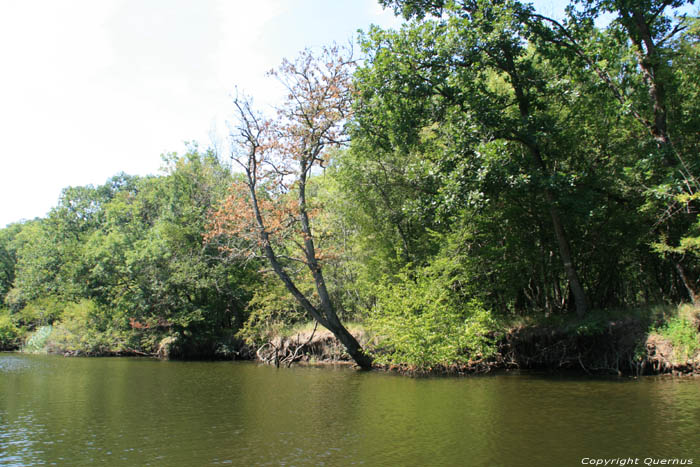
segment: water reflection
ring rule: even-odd
[[[75,465],[436,465],[579,465],[582,457],[691,457],[700,451],[700,381],[648,378],[640,381],[545,377],[535,375],[413,379],[380,373],[359,373],[348,369],[308,368],[278,369],[245,363],[209,362],[162,362],[145,359],[92,359],[7,355],[0,354],[0,465],[35,465],[51,463]]]

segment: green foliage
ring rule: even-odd
[[[109,315],[92,300],[81,300],[80,302],[66,304],[61,320],[53,326],[53,331],[46,341],[45,346],[49,352],[60,353],[70,352],[74,354],[89,355],[101,355],[113,353],[119,353],[127,350],[127,344],[128,334],[110,319]]]
[[[280,281],[273,277],[268,277],[256,287],[248,305],[248,317],[239,330],[237,336],[252,345],[258,345],[265,342],[272,337],[282,334],[282,330],[294,325],[307,322],[308,316],[298,303],[288,292]],[[303,281],[297,280],[297,285],[310,297],[313,293],[313,284],[308,278]]]
[[[11,350],[17,348],[21,343],[24,333],[22,328],[18,326],[17,319],[11,314],[9,309],[0,309],[0,350]]]
[[[654,321],[666,322],[655,329],[686,357],[698,351],[694,317],[661,316],[659,311],[642,305],[697,300],[700,271],[700,137],[700,18],[674,18],[671,13],[686,2],[596,0],[576,3],[560,26],[533,14],[531,6],[515,1],[380,0],[412,21],[395,30],[370,29],[360,40],[367,57],[356,71],[350,147],[330,153],[328,166],[308,173],[307,198],[314,238],[331,300],[342,320],[364,318],[381,339],[378,360],[421,367],[467,362],[490,356],[498,321],[556,327],[578,337],[604,334],[612,322],[632,320],[648,329]],[[7,308],[0,313],[0,347],[18,346],[26,332],[34,330],[31,347],[90,354],[135,350],[152,352],[164,337],[172,337],[181,352],[209,356],[236,333],[253,344],[286,332],[310,319],[277,280],[259,272],[260,262],[224,259],[215,241],[202,242],[213,211],[231,183],[241,183],[215,155],[191,145],[185,155],[167,154],[160,176],[136,177],[119,174],[100,186],[67,187],[48,217],[0,228],[0,299]],[[280,236],[275,247],[301,290],[313,302],[319,302],[309,271],[289,254],[296,246],[292,237]],[[575,304],[566,264],[575,266],[593,311],[581,318],[570,316]],[[594,19],[607,12],[613,20],[604,28],[596,28]],[[648,38],[629,18],[646,21]],[[562,244],[568,243],[571,262],[565,261]],[[649,38],[656,47],[641,46]]]
[[[61,317],[65,307],[63,300],[59,297],[53,296],[46,296],[34,299],[30,302],[16,314],[16,319],[30,329],[51,325]]]
[[[17,223],[0,230],[0,304],[3,303],[7,294],[11,288],[15,278],[15,271],[17,260],[17,244],[16,240],[17,236],[23,227],[23,224]]]
[[[15,275],[12,288],[6,297],[6,304],[15,310],[19,309],[29,302],[39,297],[59,294],[62,284],[59,274],[63,261],[61,244],[56,241],[50,225],[46,219],[40,219],[25,224],[15,239],[17,261],[15,268]]]
[[[380,343],[376,353],[377,362],[393,364],[404,364],[419,368],[428,368],[440,365],[447,366],[457,363],[465,363],[490,357],[495,350],[494,341],[495,321],[477,298],[469,298],[464,280],[455,262],[449,259],[441,259],[426,267],[413,270],[407,269],[378,284],[376,292],[377,302],[368,319],[369,329],[377,335]]]
[[[361,40],[369,58],[356,74],[356,118],[350,152],[338,162],[345,189],[357,204],[353,215],[370,252],[371,270],[385,275],[409,262],[428,263],[439,248],[426,233],[433,231],[463,239],[463,249],[469,250],[476,281],[484,285],[488,308],[503,313],[555,313],[572,309],[570,279],[565,264],[574,264],[593,308],[637,306],[642,303],[686,298],[675,263],[682,262],[692,282],[700,274],[700,260],[680,256],[697,248],[697,194],[698,137],[691,127],[697,118],[697,100],[682,97],[697,94],[698,72],[689,66],[697,51],[697,20],[690,18],[686,32],[660,42],[649,62],[657,64],[659,80],[665,81],[665,109],[678,156],[672,160],[650,133],[648,122],[664,119],[649,101],[649,82],[640,68],[635,31],[624,20],[633,16],[629,9],[649,23],[652,35],[672,31],[671,9],[681,4],[657,4],[658,11],[651,15],[648,4],[616,2],[588,2],[597,5],[578,16],[572,8],[565,35],[560,27],[534,14],[530,6],[516,1],[425,2],[397,0],[382,2],[414,20],[398,30],[371,29]],[[591,19],[604,11],[621,14],[606,30],[596,29]],[[669,252],[660,259],[649,246],[660,233]],[[563,258],[566,242],[572,260]]]
[[[231,180],[228,169],[209,151],[200,152],[194,144],[185,155],[170,154],[165,156],[162,176],[141,178],[118,174],[101,186],[70,187],[63,190],[59,203],[46,218],[11,226],[0,231],[0,292],[17,325],[32,328],[56,323],[52,344],[54,349],[82,353],[118,352],[127,346],[150,353],[164,335],[177,335],[184,348],[197,348],[198,354],[207,355],[206,347],[215,347],[217,339],[227,339],[245,318],[245,308],[250,295],[246,285],[255,280],[255,263],[220,262],[216,245],[205,245],[202,238],[208,221],[208,213],[222,196]]]
[[[666,256],[681,255],[688,255],[696,258],[700,258],[700,217],[695,222],[687,226],[686,231],[682,233],[678,241],[678,244],[674,246],[669,244],[669,239],[667,234],[661,234],[659,241],[652,243],[652,247],[656,252]],[[688,184],[687,189],[680,193],[665,196],[671,198],[673,206],[678,206],[676,209],[684,210],[690,212],[700,199],[700,191],[694,191],[700,187],[692,187]]]
[[[700,332],[698,329],[698,321],[689,318],[685,316],[680,315],[671,318],[664,322],[663,325],[652,328],[651,332],[659,335],[670,342],[673,348],[673,354],[675,363],[685,363],[688,359],[693,359],[698,351],[700,351]]]

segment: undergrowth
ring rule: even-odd
[[[674,363],[681,363],[693,358],[700,349],[700,333],[698,327],[700,313],[695,308],[688,306],[682,306],[678,308],[676,316],[669,317],[662,325],[655,326],[651,329],[651,333],[654,333],[669,341],[673,348],[673,355]]]

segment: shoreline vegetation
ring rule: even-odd
[[[518,323],[490,336],[495,350],[489,357],[463,362],[439,362],[424,366],[390,363],[383,359],[381,338],[367,331],[361,323],[349,323],[348,329],[363,347],[372,353],[377,362],[372,369],[414,376],[451,376],[487,373],[500,370],[536,370],[552,372],[576,372],[593,376],[607,375],[638,376],[666,374],[700,376],[700,310],[688,304],[677,307],[662,306],[641,310],[596,313],[595,317],[564,325],[559,318],[537,323]],[[220,344],[218,353],[207,357],[226,360],[250,360],[282,367],[295,365],[355,365],[341,344],[330,332],[310,322],[294,326],[279,326],[271,328],[258,337],[257,342],[240,340]],[[124,347],[86,351],[71,345],[65,337],[66,329],[59,325],[41,327],[29,335],[24,345],[15,350],[24,353],[39,353],[69,356],[136,356],[169,359],[187,358],[174,335],[159,341],[156,351],[150,353]]]
[[[700,277],[700,16],[688,11],[693,1],[572,1],[562,22],[546,17],[521,1],[379,0],[407,21],[398,30],[373,27],[358,37],[360,53],[335,45],[301,52],[269,73],[289,91],[274,112],[263,112],[242,92],[233,100],[228,153],[190,143],[185,154],[165,154],[159,176],[116,175],[100,186],[67,187],[46,217],[12,224],[0,230],[0,348],[85,355],[157,355],[170,358],[254,358],[282,366],[301,360],[351,360],[363,369],[384,368],[412,374],[478,372],[498,368],[576,369],[591,374],[698,373]]]

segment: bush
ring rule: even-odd
[[[16,319],[10,314],[9,310],[0,310],[0,350],[13,350],[19,347],[24,333],[23,329],[17,326]]]
[[[60,298],[53,296],[49,296],[35,299],[31,301],[17,313],[17,319],[23,324],[31,329],[50,325],[61,317],[65,307],[65,302]]]
[[[275,277],[267,277],[255,290],[252,298],[248,304],[247,310],[248,316],[236,335],[240,339],[250,345],[261,345],[273,337],[284,333],[284,330],[296,325],[307,322],[309,316],[286,289],[282,282]],[[306,296],[312,295],[313,283],[308,281],[299,281],[298,285]]]
[[[77,303],[67,303],[60,321],[55,324],[54,329],[46,343],[46,347],[49,352],[68,352],[89,355],[100,355],[110,353],[118,353],[125,350],[127,337],[125,332],[112,325],[111,321],[97,304],[90,300],[82,300]]]
[[[681,312],[678,316],[668,319],[662,326],[652,329],[652,332],[656,333],[670,342],[673,347],[674,360],[677,362],[683,362],[693,358],[700,349],[700,333],[695,322],[687,317]]]
[[[478,299],[469,296],[465,288],[466,284],[455,261],[448,259],[440,259],[429,266],[412,271],[405,270],[376,288],[377,302],[368,319],[369,328],[381,339],[375,357],[379,363],[402,364],[424,369],[439,365],[465,364],[493,355],[495,347],[492,335],[495,328],[495,321]]]

